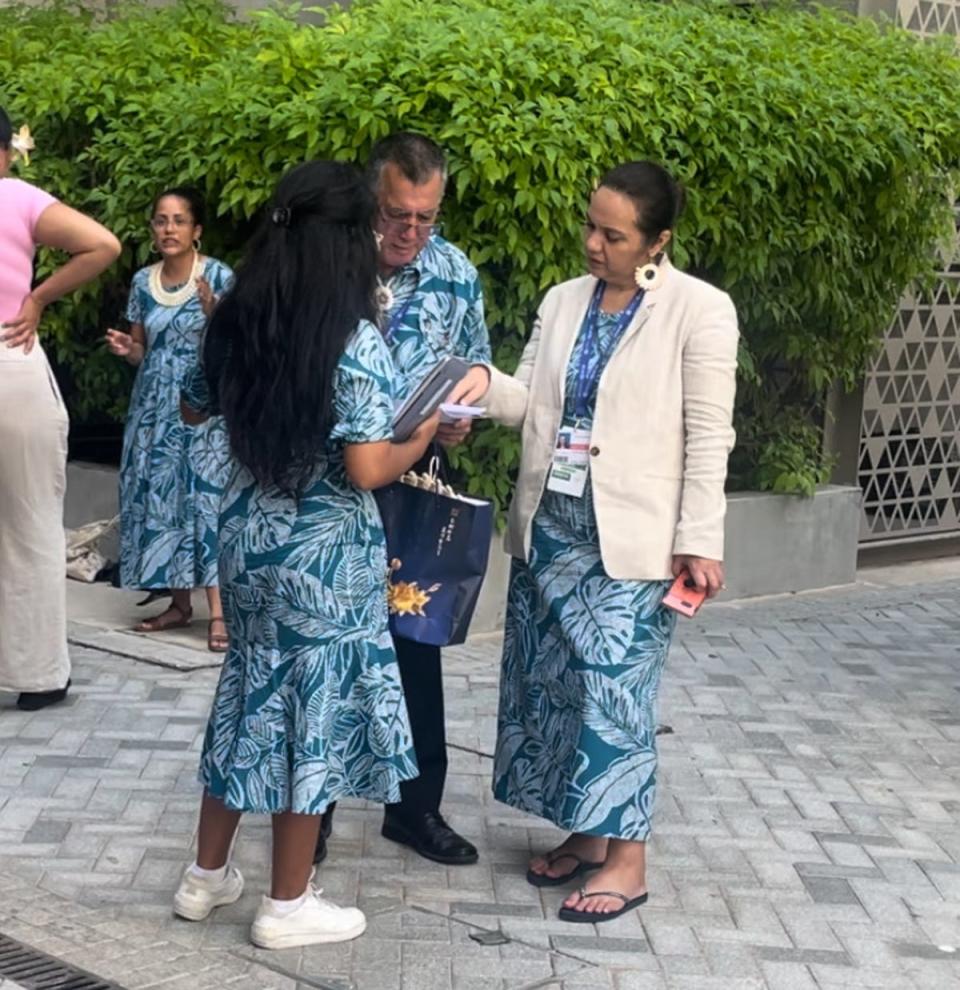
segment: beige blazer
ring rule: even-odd
[[[660,287],[648,293],[611,357],[600,380],[591,439],[590,477],[604,570],[613,578],[645,580],[669,578],[674,553],[723,560],[726,463],[735,438],[732,422],[738,338],[736,312],[729,295],[668,265]],[[518,482],[509,516],[505,550],[514,557],[529,559],[532,521],[545,488],[564,403],[567,365],[597,281],[588,275],[552,287],[544,299],[515,375],[509,376],[491,367],[491,384],[483,403],[494,420],[522,429],[522,451]]]

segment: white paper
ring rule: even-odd
[[[450,403],[443,403],[439,406],[441,413],[441,421],[446,422],[455,422],[461,420],[478,418],[484,416],[486,412],[485,408],[473,406]]]

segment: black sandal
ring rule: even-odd
[[[648,894],[644,893],[630,900],[621,893],[614,891],[587,891],[581,887],[579,891],[581,899],[597,896],[606,896],[618,898],[624,902],[623,907],[615,911],[607,912],[587,912],[573,908],[563,907],[559,909],[558,916],[560,920],[576,923],[599,923],[615,919],[645,903],[648,899]]]
[[[536,887],[551,887],[563,885],[583,875],[588,872],[600,869],[604,863],[589,862],[585,861],[575,853],[560,851],[545,856],[548,869],[563,858],[572,859],[577,863],[573,869],[564,874],[553,876],[537,873],[529,868],[526,875],[527,882]]]

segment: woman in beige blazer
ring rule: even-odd
[[[661,603],[672,578],[685,570],[710,597],[722,587],[724,488],[728,453],[734,441],[732,419],[738,334],[735,308],[726,294],[672,267],[664,254],[681,206],[681,190],[664,169],[650,162],[632,162],[610,170],[591,197],[583,236],[590,274],[558,285],[545,296],[519,367],[512,377],[492,368],[474,368],[457,399],[481,399],[494,420],[522,429],[523,447],[516,493],[510,512],[506,549],[514,556],[505,636],[494,791],[500,801],[548,819],[571,834],[560,846],[531,861],[527,879],[536,886],[558,886],[597,871],[563,902],[561,919],[594,923],[618,916],[646,901],[645,844],[650,832],[656,768],[655,701],[676,615]]]

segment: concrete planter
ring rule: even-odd
[[[733,493],[729,496],[726,523],[726,543],[727,599],[808,590],[851,583],[855,580],[860,522],[861,490],[852,486],[829,485],[818,489],[812,498],[756,492]]]
[[[855,580],[860,516],[861,491],[856,487],[824,486],[811,498],[750,492],[729,495],[726,528],[727,599],[807,590],[849,583]],[[68,465],[65,524],[72,528],[97,519],[110,518],[117,512],[117,471],[109,467],[73,462]],[[486,580],[471,629],[472,633],[488,633],[503,629],[510,562],[499,535],[494,538]],[[109,556],[116,553],[113,545],[103,547]]]
[[[735,493],[729,496],[726,523],[726,552],[727,590],[723,596],[727,600],[771,594],[802,591],[850,583],[855,581],[861,493],[857,487],[824,486],[811,498],[756,492]],[[493,632],[503,627],[510,558],[502,551],[502,540],[496,536],[491,552],[488,574],[471,629],[472,633]]]

